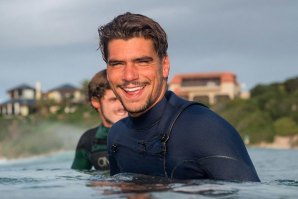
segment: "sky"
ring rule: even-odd
[[[243,90],[248,90],[259,84],[267,84],[275,82],[281,82],[289,78],[298,76],[298,0],[198,0],[152,0],[148,1],[132,0],[6,0],[0,0],[0,102],[8,99],[6,91],[12,88],[24,83],[34,87],[37,81],[41,83],[42,91],[47,91],[66,83],[79,87],[83,81],[89,79],[98,71],[107,67],[98,49],[98,28],[109,22],[115,17],[128,11],[145,15],[157,21],[167,31],[169,46],[168,53],[170,57],[171,67],[169,81],[177,73],[219,72],[228,71],[236,74],[238,82],[242,85]]]

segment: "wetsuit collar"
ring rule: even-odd
[[[131,125],[136,129],[141,130],[143,129],[147,129],[151,127],[159,121],[163,114],[163,111],[166,106],[167,102],[166,98],[164,96],[160,102],[159,102],[152,108],[143,114],[137,117],[133,117],[129,116],[128,120],[130,124]]]
[[[97,129],[97,131],[95,137],[95,138],[99,139],[106,138],[108,134],[109,128],[106,127],[102,124],[100,124]]]

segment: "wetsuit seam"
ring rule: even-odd
[[[193,160],[183,160],[181,161],[173,168],[171,173],[170,178],[173,179],[173,176],[176,169],[181,165],[187,162],[197,162]]]
[[[229,156],[219,155],[210,155],[212,156],[208,156],[197,159],[197,161],[198,161],[210,158],[222,158],[234,160],[239,161],[237,160],[239,159],[235,158]]]
[[[238,159],[232,157],[220,155],[211,155],[213,156],[208,156],[201,158],[197,159],[185,160],[180,161],[173,169],[171,173],[170,178],[173,179],[173,177],[174,173],[179,166],[185,163],[189,162],[193,162],[198,164],[199,165],[200,165],[199,161],[206,159],[213,158],[221,158],[228,159],[236,161],[238,161]],[[204,172],[208,173],[209,176],[212,176],[210,172],[209,171],[204,169]]]
[[[186,109],[193,105],[197,105],[197,103],[193,102],[190,103],[185,105],[186,104],[182,104],[182,105],[176,108],[180,109],[178,113],[175,117],[170,123],[170,126],[168,130],[163,136],[166,135],[164,142],[163,142],[165,146],[163,147],[165,148],[164,153],[164,169],[165,177],[169,178],[168,177],[167,168],[166,164],[167,164],[166,158],[167,156],[167,143],[170,138],[172,131],[173,127],[175,124],[177,120]],[[171,177],[172,179],[172,175],[171,173]],[[170,103],[169,104],[173,107]],[[182,107],[182,111],[181,109]]]

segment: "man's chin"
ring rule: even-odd
[[[147,111],[149,107],[148,104],[144,104],[143,106],[139,105],[140,106],[126,106],[125,108],[128,113],[133,116],[137,116]]]

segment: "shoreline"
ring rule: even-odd
[[[274,149],[298,149],[298,135],[294,135],[296,136],[275,136],[274,141],[271,143],[265,142],[261,142],[257,144],[249,145],[247,146],[263,148]]]

